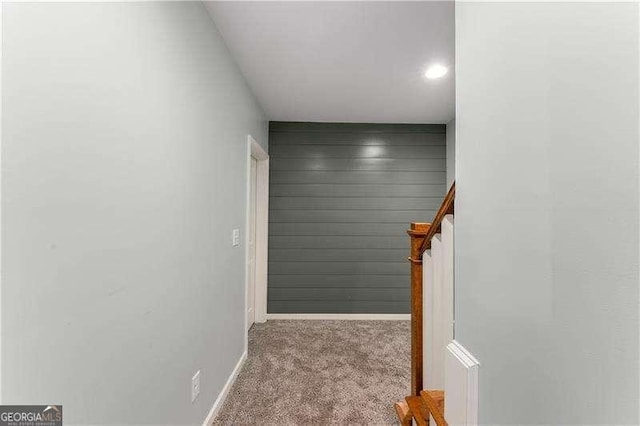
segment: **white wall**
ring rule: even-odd
[[[451,186],[455,179],[455,160],[456,128],[456,123],[454,118],[446,124],[446,169],[447,191]]]
[[[231,230],[245,227],[247,133],[267,144],[267,122],[233,63],[207,12],[200,2],[147,2],[139,3],[4,3],[2,178],[2,388],[4,404],[63,404],[66,424],[196,424],[202,422],[244,349],[244,247],[231,247]],[[190,379],[199,368],[201,375],[201,397],[192,405],[190,399]]]
[[[638,3],[603,4],[567,3],[482,3],[456,2],[457,165],[456,236],[456,338],[480,360],[480,422],[486,424],[615,424],[638,423],[638,249],[639,203],[638,165]]]

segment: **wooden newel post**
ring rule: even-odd
[[[431,224],[427,223],[411,223],[410,228],[407,232],[410,237],[411,249],[409,260],[411,264],[411,395],[418,396],[423,388],[423,289],[422,254],[420,251]]]

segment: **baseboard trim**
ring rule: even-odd
[[[411,320],[411,314],[296,314],[284,314],[272,313],[267,315],[267,320]]]
[[[204,422],[202,426],[210,426],[218,414],[228,394],[243,366],[247,358],[247,351],[245,350],[238,361],[234,369],[228,378],[223,388],[215,401]]]

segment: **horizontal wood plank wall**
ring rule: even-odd
[[[270,196],[268,313],[410,313],[409,266],[406,260],[409,250],[409,241],[405,232],[410,222],[428,222],[436,213],[446,192],[446,129],[443,125],[305,123],[271,122],[269,138],[270,156]]]

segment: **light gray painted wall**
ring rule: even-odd
[[[443,125],[401,125],[270,122],[270,203],[268,309],[269,313],[409,313],[409,265],[406,260],[409,248],[409,239],[405,232],[411,221],[431,221],[441,203],[445,192],[446,165],[445,152],[445,129]]]
[[[446,159],[447,181],[447,188],[450,188],[452,184],[455,180],[455,155],[456,133],[456,127],[455,118],[446,124]]]
[[[244,349],[244,246],[231,248],[231,228],[245,229],[247,133],[266,146],[267,124],[201,2],[146,2],[142,3],[4,3],[2,191],[2,378],[3,404],[64,404],[65,424],[201,424]],[[201,369],[201,394],[193,406],[190,400],[190,377]]]
[[[456,3],[457,126],[456,273],[456,338],[480,360],[480,424],[638,424],[638,246],[639,217],[638,158],[638,4],[555,3]]]

